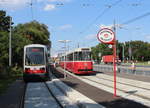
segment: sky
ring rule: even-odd
[[[134,40],[141,40],[146,42],[150,42],[150,32],[149,28],[150,24],[150,0],[4,0],[0,0],[0,10],[5,10],[8,15],[12,16],[14,24],[15,25],[22,23],[26,23],[35,20],[48,26],[48,29],[51,34],[50,39],[52,42],[52,49],[51,47],[52,56],[56,55],[57,53],[61,53],[64,49],[64,43],[59,42],[59,40],[71,40],[67,44],[68,49],[72,50],[78,47],[91,47],[96,46],[99,42],[96,36],[101,27],[111,27],[115,21],[116,27],[116,37],[119,42],[122,42]],[[31,6],[31,1],[33,2]]]

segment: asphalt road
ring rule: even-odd
[[[17,80],[11,84],[5,93],[0,95],[0,108],[21,108],[23,103],[22,102],[21,103],[22,97],[24,94],[25,85],[27,85],[21,80]]]

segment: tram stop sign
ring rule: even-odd
[[[113,31],[111,29],[107,28],[104,28],[100,30],[97,35],[98,40],[103,43],[108,44],[114,44],[114,39],[115,35]]]

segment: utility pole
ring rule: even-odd
[[[31,10],[31,14],[32,20],[34,20],[33,9],[33,1],[31,0],[30,4]]]
[[[80,46],[78,41],[78,43],[77,48],[81,47]]]
[[[66,67],[67,55],[66,57],[67,51],[67,43],[72,41],[68,40],[57,40],[60,42],[64,43],[65,47],[65,51],[64,60],[64,71],[65,69],[64,74],[64,78],[65,80],[67,76],[66,73]]]
[[[132,57],[132,53],[131,42],[129,42],[129,46],[128,50],[129,54],[129,60],[131,63]]]
[[[124,44],[123,42],[122,49],[122,56],[123,64],[125,62],[124,51]]]
[[[11,67],[12,62],[11,64],[12,61],[11,60],[12,51],[11,44],[11,28],[12,18],[10,16],[10,20],[9,27],[10,25],[9,34],[9,66]]]

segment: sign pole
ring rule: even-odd
[[[114,77],[114,97],[116,97],[116,61],[115,63],[116,59],[116,38],[115,34],[116,30],[115,25],[115,20],[114,22],[114,32],[113,30],[108,28],[104,28],[99,31],[97,35],[98,40],[103,43],[105,44],[109,44],[113,45],[113,58],[114,56],[113,63]]]
[[[113,63],[114,77],[114,97],[118,96],[116,94],[116,68],[117,70],[116,65],[116,61],[117,63],[116,58],[116,33],[115,20],[114,23],[114,38],[113,51],[113,57],[114,55]]]

